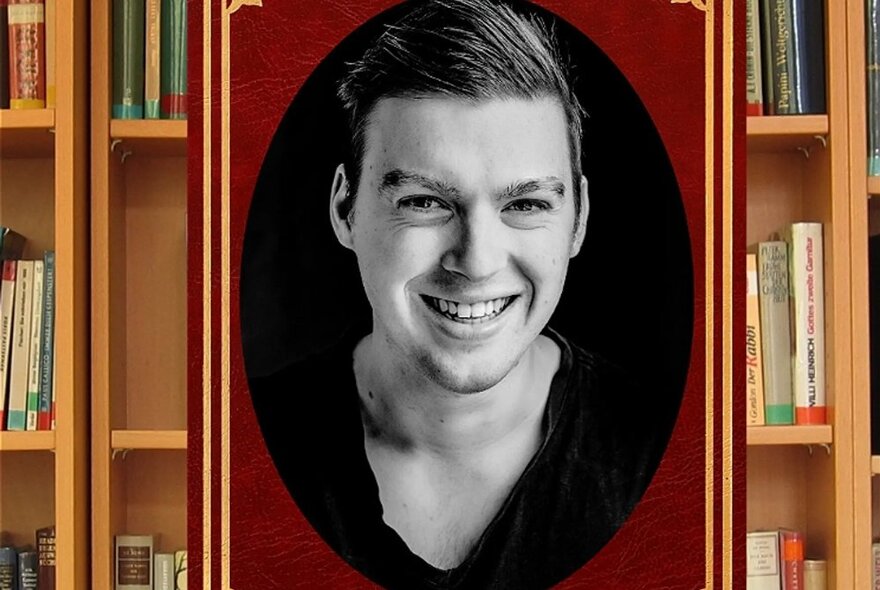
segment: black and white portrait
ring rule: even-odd
[[[590,40],[551,14],[525,3],[487,0],[411,0],[380,15],[347,37],[305,82],[293,100],[263,161],[246,228],[241,277],[241,328],[250,392],[267,448],[294,502],[323,539],[346,561],[373,581],[391,588],[544,588],[561,581],[596,555],[628,518],[651,483],[674,424],[686,380],[693,324],[692,274],[687,225],[673,172],[650,118],[624,77]]]

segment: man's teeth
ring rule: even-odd
[[[456,302],[437,298],[433,298],[437,308],[446,315],[454,316],[463,319],[476,319],[496,314],[504,309],[510,300],[510,296],[502,298],[469,304]]]

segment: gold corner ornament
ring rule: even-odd
[[[699,10],[704,12],[708,12],[708,7],[706,2],[711,0],[670,0],[672,4],[690,4]]]
[[[249,6],[262,7],[262,0],[232,0],[227,9],[228,14],[233,14],[240,8],[244,6]]]

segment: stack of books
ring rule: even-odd
[[[154,551],[157,535],[137,535],[128,534],[115,536],[115,590],[187,590],[187,550],[182,550],[166,553]]]
[[[38,529],[35,534],[36,548],[30,546],[22,547],[0,546],[0,590],[55,590],[55,526]]]
[[[805,560],[805,542],[803,534],[797,531],[786,529],[755,531],[747,533],[747,565],[746,590],[824,590],[827,586],[826,571],[827,565],[824,560]]]

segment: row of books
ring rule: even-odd
[[[784,228],[782,239],[758,243],[756,251],[747,254],[746,351],[747,425],[780,424],[822,424],[826,423],[825,366],[824,280],[823,228],[821,223],[799,222]]]
[[[55,415],[54,352],[55,310],[55,255],[53,251],[46,251],[42,260],[19,260],[25,239],[12,230],[0,227],[0,278],[0,392],[0,430],[54,430]]]
[[[803,534],[797,531],[786,529],[747,532],[747,552],[746,590],[827,590],[827,564],[825,560],[805,559],[805,540]]]
[[[746,0],[746,57],[747,115],[821,114],[826,112],[825,85],[824,14],[825,2],[818,0]]]
[[[0,109],[10,108],[14,109],[53,108],[55,104],[55,0],[0,0]]]
[[[56,535],[54,526],[37,529],[35,536],[36,545],[16,548],[12,546],[0,546],[0,590],[55,590],[55,572],[56,562],[55,551]]]
[[[124,119],[185,119],[187,114],[186,11],[186,0],[113,0],[113,85],[112,102],[113,118]]]
[[[153,535],[127,535],[115,536],[115,590],[187,590],[187,550],[179,550],[172,553],[154,552],[157,540]]]

